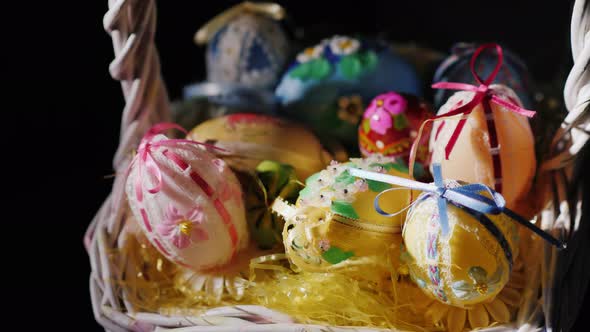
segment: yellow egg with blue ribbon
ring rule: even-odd
[[[383,174],[354,169],[349,170],[355,176],[423,191],[410,206],[403,227],[403,248],[401,254],[401,263],[406,266],[410,277],[428,296],[447,304],[459,307],[469,307],[478,303],[492,301],[508,282],[514,262],[518,254],[519,233],[517,223],[521,224],[556,246],[564,248],[563,244],[535,226],[527,220],[505,207],[505,200],[501,195],[483,184],[466,184],[453,180],[443,180],[440,164],[433,164],[434,185]],[[397,215],[385,212],[381,207],[385,207],[389,211],[399,211],[380,199],[381,193],[375,199],[375,210],[384,215]]]
[[[401,225],[404,219],[403,213],[393,218],[380,215],[373,207],[373,202],[377,194],[394,186],[389,184],[363,179],[350,175],[349,168],[356,168],[408,178],[408,170],[393,158],[375,155],[365,159],[354,159],[342,164],[334,162],[326,169],[306,179],[306,187],[301,191],[296,205],[290,205],[278,199],[273,206],[274,211],[285,218],[286,222],[283,231],[283,240],[287,256],[296,267],[302,270],[312,272],[337,272],[364,279],[378,281],[388,277],[399,264],[400,247],[402,242]],[[409,203],[410,194],[409,190],[389,191],[381,200],[401,209]]]
[[[444,233],[441,227],[436,197],[426,194],[418,198],[418,203],[409,210],[403,233],[404,243],[410,259],[407,263],[411,278],[432,297],[445,303],[457,306],[466,306],[493,299],[508,281],[514,259],[518,254],[518,231],[515,222],[506,214],[488,215],[480,214],[479,218],[452,204],[448,204],[447,214],[448,222],[448,233]],[[451,186],[459,184],[456,182],[449,182]]]

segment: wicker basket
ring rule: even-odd
[[[125,298],[125,294],[116,286],[123,276],[123,271],[118,271],[109,258],[109,251],[122,245],[127,210],[124,192],[124,177],[120,176],[115,179],[112,191],[89,226],[85,240],[91,263],[90,289],[94,314],[97,321],[108,331],[147,331],[173,329],[180,331],[310,331],[375,331],[375,329],[336,327],[297,324],[289,316],[263,307],[250,305],[214,308],[197,317],[165,316],[154,313],[136,311]],[[169,120],[171,116],[167,93],[161,77],[158,56],[154,43],[154,36],[156,25],[156,6],[154,0],[109,0],[109,10],[104,18],[104,27],[112,37],[116,57],[109,68],[113,78],[121,82],[126,104],[122,115],[120,141],[114,160],[114,167],[118,174],[124,173],[131,159],[131,153],[149,127],[155,123]],[[565,89],[566,102],[570,113],[554,141],[552,155],[545,163],[546,174],[557,181],[553,181],[555,189],[560,181],[568,181],[564,170],[589,137],[585,133],[574,129],[585,123],[588,132],[588,109],[587,102],[590,98],[590,78],[584,67],[590,58],[588,6],[590,2],[578,0],[575,5],[572,21],[572,46],[575,62]],[[506,330],[535,328],[541,323],[542,311],[547,327],[560,321],[555,316],[560,316],[553,304],[561,303],[564,293],[559,291],[554,296],[554,284],[563,280],[555,271],[562,255],[546,244],[541,270],[542,290],[541,302],[535,296],[532,301],[536,310],[528,314],[522,325],[498,326],[486,330]],[[541,214],[542,224],[544,229],[568,228],[568,221],[580,216],[579,197],[566,196],[556,189],[552,202]],[[573,135],[573,147],[564,150],[564,140]],[[569,231],[570,236],[575,232],[573,226]],[[252,321],[265,321],[258,325]]]

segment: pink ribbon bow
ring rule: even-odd
[[[450,117],[458,114],[469,115],[475,107],[482,102],[492,102],[508,109],[513,112],[530,118],[534,116],[536,112],[522,108],[511,101],[499,97],[489,86],[495,79],[503,63],[503,52],[500,45],[493,43],[488,43],[480,46],[473,55],[470,62],[470,68],[472,73],[479,85],[477,86],[465,83],[449,82],[441,82],[433,84],[431,88],[440,89],[458,90],[476,92],[471,101],[445,114],[433,118],[433,120]],[[497,55],[497,63],[492,73],[484,80],[478,75],[475,69],[475,64],[478,57],[483,51],[491,48],[495,48]],[[466,119],[461,119],[452,134],[445,148],[445,157],[447,160],[466,122]]]
[[[203,146],[225,152],[227,151],[218,147],[208,144],[186,139],[167,139],[155,142],[151,142],[155,136],[167,130],[176,129],[186,134],[186,130],[177,124],[171,123],[159,123],[150,128],[141,141],[136,155],[130,165],[138,162],[138,175],[135,180],[134,187],[138,201],[143,201],[142,185],[144,177],[144,167],[150,175],[152,175],[156,183],[154,187],[147,190],[149,193],[154,194],[158,192],[162,189],[162,176],[161,171],[158,165],[155,161],[152,155],[152,149],[165,146],[163,147],[185,148],[182,146],[187,144],[194,145]],[[165,155],[169,158],[174,158],[174,155]],[[177,162],[185,162],[181,160]]]

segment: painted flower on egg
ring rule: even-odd
[[[289,77],[304,81],[313,80],[320,81],[329,77],[333,74],[339,75],[348,80],[358,79],[357,78],[374,70],[378,60],[375,51],[368,49],[362,49],[360,40],[343,36],[335,36],[331,38],[323,40],[317,45],[307,48],[302,52],[297,55],[297,60],[295,64],[288,72]]]
[[[307,48],[302,52],[297,55],[297,61],[300,63],[305,63],[312,60],[320,58],[322,54],[324,49],[323,45],[317,45],[319,46],[309,47]]]
[[[508,323],[518,310],[523,296],[523,291],[528,279],[521,259],[517,259],[512,275],[508,283],[493,300],[473,305],[465,308],[455,307],[436,301],[429,304],[424,316],[431,323],[438,326],[446,326],[449,331],[462,331],[466,328],[470,330],[473,329],[483,328],[497,324]],[[477,271],[479,267],[472,267],[470,270],[472,277],[479,279],[480,285],[486,279],[481,270]],[[485,290],[485,286],[479,290]]]
[[[351,183],[343,182],[336,182],[333,184],[334,194],[334,199],[340,202],[352,203],[355,199],[355,194],[361,192],[368,191],[368,186],[367,182],[360,179],[358,179]]]
[[[363,114],[358,115],[355,100],[351,97],[359,95],[363,110],[375,96],[386,91],[397,91],[420,96],[422,86],[413,66],[405,61],[390,45],[379,40],[337,35],[323,40],[310,49],[309,53],[322,51],[320,56],[303,63],[299,60],[307,60],[309,56],[304,56],[291,64],[284,74],[275,91],[275,96],[282,114],[287,115],[307,124],[322,136],[328,136],[341,142],[349,151],[353,151],[358,141],[357,129]]]
[[[321,207],[331,207],[334,199],[336,195],[334,191],[331,191],[327,190],[325,191],[321,191],[319,198],[317,201],[317,205]]]
[[[360,47],[360,43],[358,40],[344,36],[335,36],[329,41],[330,51],[336,55],[348,55],[353,53],[357,51]]]
[[[476,294],[485,294],[489,291],[494,291],[501,282],[502,273],[502,269],[497,269],[495,273],[491,276],[489,276],[486,270],[479,266],[474,266],[469,268],[468,274],[472,282],[468,282],[463,280],[453,283],[451,288],[456,297],[467,300],[472,298]]]
[[[432,117],[428,104],[419,98],[405,93],[389,92],[377,96],[369,103],[358,129],[358,145],[362,155],[367,156],[374,154],[380,154],[399,158],[408,165],[411,146],[417,137],[422,124]],[[428,150],[428,141],[431,127],[425,127],[416,152],[414,173],[417,179],[427,175],[425,167],[428,165],[430,157]]]
[[[187,247],[192,243],[208,240],[208,235],[206,231],[198,226],[205,221],[205,216],[200,206],[196,206],[193,210],[189,211],[186,215],[180,213],[176,207],[170,204],[167,209],[162,224],[157,225],[157,232],[164,237],[169,238],[174,245],[179,249],[183,249]]]
[[[370,119],[370,128],[383,136],[387,131],[395,123],[395,128],[399,130],[404,129],[407,125],[407,120],[403,114],[407,106],[407,101],[400,95],[394,92],[390,92],[385,94],[380,95],[373,99],[373,100],[365,112],[364,117]]]

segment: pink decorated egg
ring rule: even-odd
[[[408,162],[411,147],[418,134],[420,127],[424,120],[431,118],[432,114],[428,105],[417,97],[411,95],[389,92],[375,97],[371,102],[365,112],[358,130],[359,136],[359,147],[363,156],[367,157],[373,154],[380,154],[400,158]],[[426,126],[421,141],[417,153],[416,161],[424,166],[428,165],[429,158],[428,147],[429,127]]]
[[[133,214],[149,241],[166,257],[179,265],[198,271],[223,265],[230,261],[238,251],[248,244],[248,236],[241,187],[236,177],[227,165],[196,142],[170,139],[163,135],[148,134],[143,140],[130,167],[126,184],[126,194]]]

